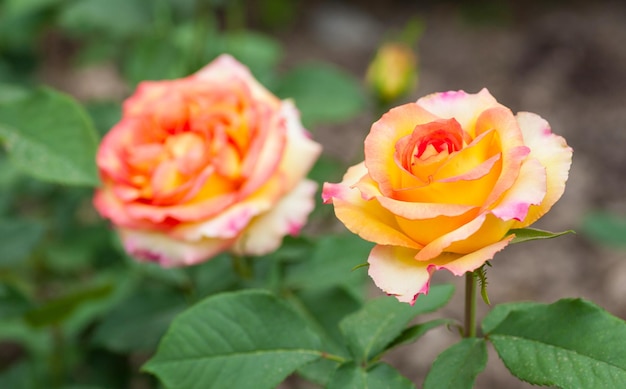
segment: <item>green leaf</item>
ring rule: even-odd
[[[161,342],[155,356],[147,362],[143,369],[158,376],[165,387],[188,388],[206,388],[208,382],[213,389],[247,388],[263,389],[275,387],[290,374],[303,365],[318,359],[321,355],[319,338],[308,328],[307,323],[283,302],[267,292],[255,290],[247,290],[231,293],[224,293],[206,299],[177,317]]]
[[[335,286],[325,289],[303,290],[296,293],[290,300],[298,312],[310,323],[310,327],[320,335],[323,349],[329,352],[349,359],[350,355],[343,342],[343,337],[339,329],[339,323],[343,318],[359,309],[363,305],[352,293],[341,287]],[[329,379],[338,366],[338,362],[321,359],[299,368],[298,373],[307,379],[322,385],[326,385]]]
[[[310,64],[298,67],[292,70],[283,77],[276,92],[281,98],[292,98],[301,112],[303,122],[307,127],[314,124],[344,121],[358,114],[365,106],[365,96],[358,81],[348,74],[334,67],[324,64]]]
[[[228,53],[250,68],[251,72],[264,84],[267,79],[280,60],[283,54],[281,46],[279,42],[272,38],[258,33],[243,31],[237,32],[224,34],[216,41],[208,43],[214,46],[212,47],[216,56],[223,53]]]
[[[20,219],[0,219],[0,267],[10,266],[27,258],[35,248],[42,238],[45,228],[41,223],[33,221]]]
[[[438,285],[430,288],[429,294],[418,298],[414,306],[399,302],[395,299],[390,297],[384,297],[369,301],[362,309],[342,320],[340,324],[340,328],[345,337],[352,354],[357,362],[368,362],[392,345],[393,340],[397,338],[412,319],[420,314],[431,312],[445,305],[452,296],[455,288],[451,285]]]
[[[496,305],[482,321],[481,325],[482,331],[486,334],[490,332],[506,318],[508,314],[514,311],[521,310],[541,305],[540,303],[534,302],[529,302],[524,301],[522,302],[517,302],[504,304],[500,304]]]
[[[144,32],[150,27],[151,20],[150,16],[153,12],[150,6],[152,2],[148,2],[141,0],[83,0],[68,3],[61,8],[60,25],[66,29],[80,35],[87,33],[100,34],[118,39],[135,36]]]
[[[466,338],[447,349],[438,356],[434,362],[424,382],[424,389],[472,389],[477,375],[484,370],[487,360],[487,352],[485,339],[480,338]]]
[[[416,341],[423,335],[430,330],[437,327],[445,325],[450,326],[458,324],[455,320],[447,319],[435,319],[423,323],[417,324],[407,328],[395,339],[390,344],[387,349],[391,349],[401,345],[404,345],[412,343]]]
[[[99,182],[95,162],[95,156],[98,139],[90,119],[80,105],[66,95],[45,88],[40,89],[23,99],[13,100],[0,106],[0,137],[8,151],[10,160],[15,166],[39,179],[65,184],[97,186]]]
[[[340,366],[332,377],[326,388],[329,389],[415,389],[413,383],[403,376],[394,368],[384,363],[380,363],[367,370],[353,362],[349,362]]]
[[[622,217],[604,212],[598,212],[587,215],[584,220],[582,228],[585,234],[595,241],[609,245],[622,248],[626,247],[626,217],[622,216]]]
[[[137,41],[126,57],[123,68],[124,75],[131,84],[137,84],[142,81],[147,80],[152,80],[173,79],[182,77],[187,75],[187,71],[185,62],[180,60],[183,53],[173,45],[173,43],[160,37],[153,36],[149,36],[141,40]]]
[[[176,315],[183,311],[187,305],[183,296],[176,294],[164,289],[152,290],[141,289],[121,303],[108,314],[100,325],[96,328],[93,339],[94,344],[102,346],[111,351],[122,353],[138,351],[153,351]]]
[[[8,283],[0,283],[0,320],[5,320],[9,318],[15,317],[20,315],[32,307],[32,302],[16,287]]]
[[[601,308],[589,302],[579,299],[564,299],[549,305],[539,304],[511,312],[494,328],[489,332],[488,337],[506,366],[515,376],[534,385],[555,386],[566,389],[571,388],[601,389],[622,387],[626,379],[626,322],[610,314]]]
[[[287,286],[296,289],[319,288],[325,288],[337,285],[344,285],[361,286],[366,277],[366,271],[360,270],[352,271],[352,268],[367,259],[372,244],[361,239],[357,236],[350,234],[323,237],[319,239],[312,255],[308,260],[294,266],[287,275],[286,282]]]
[[[81,304],[94,300],[103,298],[109,295],[113,289],[112,284],[103,284],[94,286],[73,292],[59,298],[53,299],[26,312],[24,317],[29,324],[35,327],[39,327],[54,324],[58,324],[71,315],[76,308]]]
[[[518,243],[535,240],[544,239],[550,239],[554,238],[571,233],[575,233],[575,231],[571,230],[556,233],[548,231],[538,229],[530,228],[521,228],[519,229],[513,229],[509,230],[508,234],[515,234],[515,236],[511,242],[512,243]]]

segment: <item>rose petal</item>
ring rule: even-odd
[[[255,99],[265,100],[277,107],[280,101],[255,79],[248,68],[231,56],[227,54],[222,54],[190,77],[222,85],[226,83],[228,78],[234,78],[244,81],[248,86],[252,92]]]
[[[266,213],[253,220],[234,244],[233,249],[234,253],[249,255],[263,255],[278,249],[285,235],[297,235],[306,222],[308,216],[315,206],[314,196],[317,189],[317,184],[309,180],[302,180],[291,192],[286,195]]]
[[[503,220],[509,220],[514,219],[518,221],[524,220],[528,212],[531,205],[539,205],[545,196],[546,192],[546,169],[538,160],[530,158],[525,161],[522,165],[518,176],[513,185],[504,195],[492,212],[496,216]]]
[[[430,122],[439,119],[414,103],[410,103],[392,109],[379,120],[372,125],[371,130],[365,140],[365,162],[370,175],[377,183],[382,193],[387,196],[391,195],[391,191],[401,187],[401,172],[395,161],[394,152],[398,140],[412,133],[416,125]]]
[[[530,148],[530,153],[529,157],[537,160],[546,168],[546,193],[540,205],[536,206],[531,206],[525,219],[521,222],[515,224],[513,228],[521,228],[530,225],[546,213],[563,194],[568,176],[572,160],[572,150],[566,143],[565,139],[552,133],[548,122],[536,114],[525,112],[521,112],[516,115],[523,134],[525,144]]]
[[[393,295],[401,302],[413,304],[420,293],[426,294],[429,289],[429,284],[431,272],[429,269],[429,263],[417,261],[414,258],[417,250],[402,247],[382,245],[377,245],[372,250],[368,258],[369,268],[368,273],[378,287],[389,295]]]
[[[193,242],[185,241],[174,239],[162,233],[138,230],[120,229],[119,231],[122,242],[126,251],[132,256],[139,260],[155,262],[159,263],[162,267],[172,267],[188,265],[192,265],[203,261],[222,252],[232,244],[232,240],[218,239],[205,239]]]
[[[341,183],[337,184],[324,183],[322,197],[325,203],[333,203],[336,216],[351,231],[366,240],[382,244],[395,245],[414,248],[421,248],[422,246],[411,239],[401,231],[393,214],[384,208],[375,200],[365,200],[358,189],[351,186],[357,183],[367,172],[364,162],[349,168]]]
[[[282,116],[285,118],[287,131],[287,142],[282,159],[280,163],[279,170],[284,173],[287,179],[286,185],[291,188],[310,171],[322,150],[321,145],[311,139],[310,135],[303,127],[300,120],[300,114],[291,100],[283,100],[281,108]]]
[[[490,108],[501,106],[485,87],[478,94],[469,94],[461,90],[441,93],[436,93],[420,98],[417,102],[418,105],[440,118],[452,118],[456,119],[464,130],[469,132],[473,138],[477,135],[473,130],[476,121],[480,113]]]
[[[428,261],[421,261],[415,260],[416,250],[399,247],[378,245],[373,248],[368,259],[369,267],[368,273],[378,287],[387,293],[396,297],[399,301],[414,304],[420,294],[428,294],[430,278],[434,271],[444,269],[459,277],[469,271],[474,271],[487,261],[492,259],[494,255],[508,245],[514,236],[512,235],[500,241],[468,254],[443,253],[436,258]]]

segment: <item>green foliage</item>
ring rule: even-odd
[[[424,383],[424,389],[471,389],[478,374],[485,368],[487,361],[487,350],[485,340],[478,338],[465,338],[440,354],[434,362],[428,374]]]
[[[227,293],[208,298],[177,317],[163,339],[155,356],[144,366],[145,370],[158,376],[166,387],[189,388],[204,388],[209,381],[213,388],[235,388],[240,387],[273,388],[297,368],[321,357],[320,339],[290,307],[266,292],[256,291],[242,291],[234,293]]]
[[[556,233],[548,231],[538,229],[530,228],[522,228],[520,229],[513,229],[509,230],[509,234],[516,234],[511,243],[519,243],[528,241],[546,239],[550,239],[576,232],[571,230]]]
[[[515,305],[511,308],[504,308],[510,312],[502,319],[503,311],[499,312],[496,320],[486,318],[489,331],[487,335],[506,366],[515,376],[534,385],[555,386],[566,389],[571,388],[618,388],[626,381],[626,352],[623,346],[623,341],[626,337],[626,322],[609,314],[601,308],[589,302],[579,299],[565,299],[549,305],[539,304]]]
[[[340,328],[346,339],[351,352],[356,361],[361,363],[370,361],[388,348],[398,336],[402,336],[403,331],[410,321],[420,314],[431,312],[445,305],[452,296],[454,289],[451,285],[432,286],[428,295],[419,297],[413,307],[409,305],[390,298],[381,298],[370,301],[359,311],[346,317],[340,324]]]
[[[341,366],[333,375],[326,389],[414,389],[415,387],[407,378],[399,374],[397,370],[386,364],[382,363],[376,364],[372,368],[366,369],[353,362],[349,362]]]
[[[95,186],[99,182],[94,162],[97,143],[97,135],[89,118],[80,105],[65,95],[48,89],[41,89],[22,99],[12,100],[0,106],[0,140],[4,143],[12,163],[22,170],[40,179],[66,184]]]
[[[364,94],[358,82],[353,77],[338,69],[329,65],[317,64],[309,64],[297,67],[288,72],[281,80],[276,92],[280,97],[293,99],[301,112],[303,123],[307,126],[322,123],[347,120],[363,110],[365,103]]]
[[[600,243],[615,247],[626,248],[626,218],[603,212],[596,212],[587,215],[583,222],[582,228],[584,233],[592,239]]]
[[[36,221],[15,219],[0,219],[0,246],[2,249],[0,253],[0,267],[6,267],[20,262],[26,259],[34,250],[41,239],[45,228],[42,224]]]

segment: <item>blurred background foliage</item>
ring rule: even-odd
[[[149,357],[174,316],[204,297],[222,291],[253,287],[267,288],[292,301],[297,309],[317,316],[321,301],[337,320],[322,324],[330,334],[337,332],[338,319],[360,308],[365,298],[366,270],[350,270],[364,261],[371,245],[350,234],[320,235],[329,224],[332,207],[321,207],[320,196],[307,236],[286,239],[280,250],[263,258],[245,261],[237,273],[228,254],[191,268],[165,270],[149,263],[137,263],[126,255],[108,225],[96,215],[91,205],[92,187],[98,183],[93,158],[98,140],[120,118],[120,103],[140,81],[177,78],[192,74],[221,53],[229,53],[248,66],[259,81],[281,98],[294,98],[307,128],[315,134],[316,126],[346,122],[368,112],[380,113],[414,89],[418,78],[415,48],[423,27],[417,18],[400,27],[388,40],[405,45],[412,67],[408,69],[405,86],[390,96],[374,75],[368,76],[369,88],[361,77],[330,62],[311,61],[285,66],[283,45],[277,36],[286,37],[296,30],[297,15],[307,11],[303,1],[259,0],[254,2],[217,0],[1,0],[0,5],[0,143],[5,147],[0,150],[0,388],[57,387],[61,388],[160,387],[156,380],[138,370]],[[590,214],[580,230],[590,241],[626,248],[626,225],[621,217],[605,213]],[[472,23],[491,25],[511,22],[512,10],[508,2],[486,1],[478,7],[462,1],[455,2],[459,15]],[[317,181],[338,181],[346,165],[324,154],[310,175]],[[64,77],[71,77],[74,98],[41,85],[61,85]],[[86,69],[93,70],[83,77],[76,76]]]

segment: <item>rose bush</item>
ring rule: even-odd
[[[340,184],[324,183],[323,200],[334,205],[335,213],[348,229],[365,239],[377,243],[368,257],[369,274],[382,290],[404,302],[413,303],[419,294],[428,292],[430,276],[435,270],[446,269],[456,275],[475,270],[510,243],[514,236],[508,230],[528,226],[547,212],[563,193],[571,163],[572,151],[563,138],[552,133],[549,124],[536,114],[525,112],[514,115],[485,89],[476,94],[469,94],[462,91],[431,94],[412,103],[393,108],[373,125],[365,141],[365,161],[349,168]]]
[[[122,118],[103,139],[97,155],[97,163],[103,185],[95,194],[94,205],[102,216],[109,219],[118,230],[125,249],[133,256],[141,260],[155,261],[164,266],[190,265],[203,261],[226,249],[241,254],[260,255],[276,250],[285,234],[297,234],[314,206],[315,183],[304,178],[322,150],[301,125],[299,113],[290,100],[281,101],[257,82],[246,68],[230,56],[223,55],[193,75],[182,79],[141,83],[134,94],[124,102]]]

